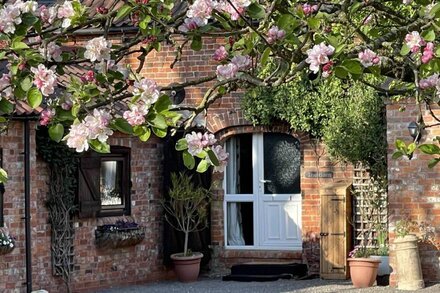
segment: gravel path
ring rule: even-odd
[[[233,282],[235,281],[224,282],[219,279],[200,279],[198,282],[186,284],[173,281],[167,281],[135,286],[124,287],[102,290],[97,292],[104,293],[138,293],[142,292],[149,293],[227,293],[231,292],[246,293],[288,293],[293,292],[297,293],[322,292],[358,292],[362,293],[367,292],[411,292],[409,291],[401,291],[387,287],[373,287],[365,289],[354,289],[350,281],[329,281],[318,279],[296,281],[298,280],[281,280],[273,282]],[[440,293],[440,284],[435,284],[416,292],[429,293]]]

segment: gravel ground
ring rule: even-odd
[[[362,293],[367,292],[411,292],[409,291],[401,291],[387,287],[374,287],[363,289],[355,289],[352,285],[350,281],[330,281],[318,279],[306,280],[281,280],[273,282],[236,282],[232,281],[224,282],[219,279],[211,279],[205,278],[198,281],[198,282],[186,284],[175,281],[167,281],[134,286],[115,288],[98,291],[100,293],[138,293],[142,292],[155,293],[224,293],[232,292],[247,293],[285,293],[294,292],[299,293],[320,292],[358,292]],[[416,292],[431,293],[440,293],[440,284],[435,284]]]

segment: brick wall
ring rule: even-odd
[[[74,261],[75,265],[71,283],[74,291],[92,291],[99,288],[152,281],[168,277],[169,272],[165,269],[162,263],[162,211],[159,201],[162,197],[162,145],[159,139],[153,138],[147,143],[142,143],[136,138],[131,138],[121,135],[117,135],[110,140],[110,144],[131,147],[131,169],[132,187],[131,202],[132,210],[131,217],[140,224],[146,227],[146,239],[136,246],[116,249],[96,249],[94,242],[94,231],[97,225],[114,222],[117,218],[113,217],[75,220]],[[3,149],[4,168],[9,172],[10,179],[5,188],[5,225],[13,235],[17,237],[17,248],[10,254],[0,256],[0,292],[25,292],[25,251],[24,222],[22,218],[24,213],[24,192],[23,157],[21,153],[23,149],[23,127],[21,122],[12,123],[7,135],[0,136],[0,145]],[[52,276],[50,244],[51,240],[51,228],[48,222],[48,212],[45,206],[48,176],[47,166],[35,155],[35,133],[32,129],[31,138],[31,175],[32,257],[33,289],[45,289],[51,292],[66,292],[61,278]]]
[[[426,166],[431,157],[417,152],[411,161],[406,158],[394,160],[390,157],[395,150],[394,144],[396,139],[400,139],[408,143],[412,140],[407,129],[409,122],[417,120],[417,109],[412,100],[395,104],[391,103],[387,104],[387,129],[388,151],[388,172],[389,188],[388,186],[390,243],[395,239],[394,228],[397,221],[406,218],[420,222],[426,222],[436,229],[435,236],[437,245],[440,240],[440,236],[438,228],[440,224],[440,166],[430,169]],[[426,243],[420,243],[419,248],[422,264],[423,274],[425,281],[440,281],[439,246]],[[423,136],[420,143],[432,143],[432,139],[440,134],[440,128],[437,126],[423,131]],[[392,285],[396,284],[398,271],[395,265],[395,257],[391,247],[391,264],[393,271],[391,278]],[[427,125],[436,123],[426,109],[423,113],[423,119]],[[440,108],[433,109],[436,115],[440,115]],[[398,111],[402,105],[406,107],[406,111]]]

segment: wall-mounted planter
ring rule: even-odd
[[[0,255],[2,255],[10,253],[14,250],[15,246],[15,244],[13,247],[7,246],[0,246]]]
[[[105,225],[101,226],[98,226],[95,231],[95,245],[99,248],[117,248],[131,246],[135,245],[141,242],[145,237],[145,232],[143,227],[117,228],[116,227],[112,228],[111,225]]]

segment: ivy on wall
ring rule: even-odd
[[[312,137],[323,140],[332,159],[353,163],[361,162],[369,167],[374,175],[383,175],[386,170],[386,147],[384,111],[384,104],[382,99],[374,90],[360,82],[352,80],[329,79],[319,83],[308,80],[308,76],[303,76],[295,81],[278,87],[268,88],[256,87],[247,92],[242,101],[242,105],[246,119],[250,120],[254,124],[269,124],[275,121],[280,120],[289,123],[292,129],[309,133]]]
[[[76,174],[78,163],[78,159],[75,153],[64,144],[56,142],[50,139],[46,128],[42,128],[37,131],[36,140],[38,153],[48,165],[50,173],[49,183],[49,190],[46,203],[49,213],[49,221],[51,225],[51,240],[52,264],[53,274],[62,277],[65,283],[68,292],[70,292],[70,282],[74,261],[73,259],[74,255],[74,231],[72,217],[76,210],[75,199],[77,184]]]

